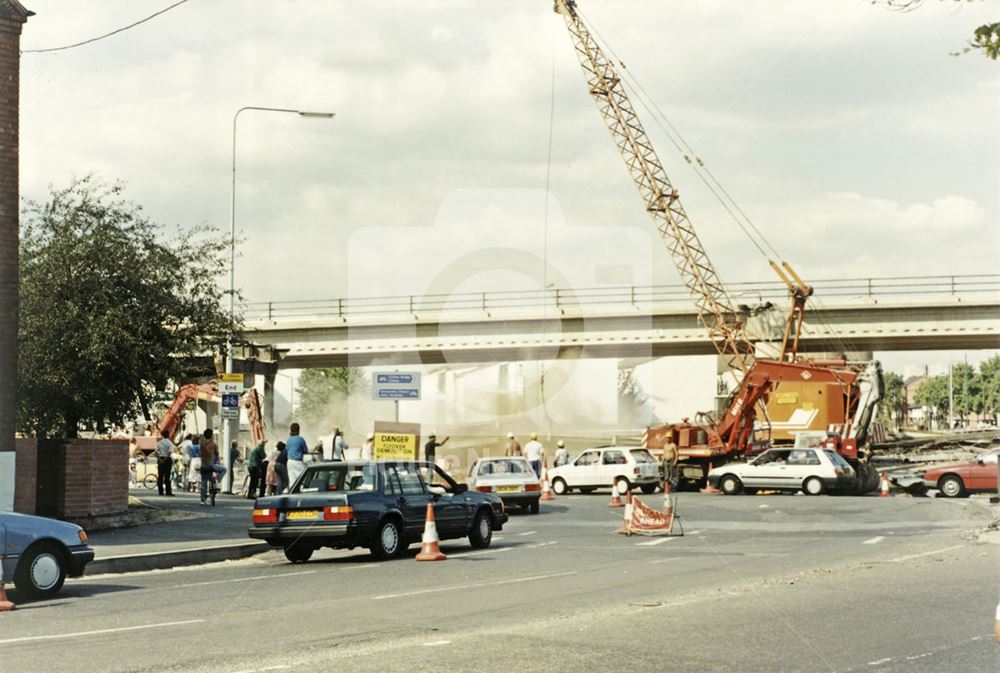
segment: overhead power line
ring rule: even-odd
[[[107,38],[135,27],[152,19],[178,6],[188,2],[188,0],[178,0],[178,1],[138,21],[105,34],[76,43],[59,47],[39,49],[30,49],[22,50],[21,53],[42,53],[66,50],[86,45]]]

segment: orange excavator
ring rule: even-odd
[[[863,492],[877,485],[877,474],[867,464],[863,446],[884,388],[878,362],[858,363],[804,360],[798,354],[807,301],[813,292],[786,262],[767,258],[771,267],[789,288],[790,308],[779,347],[749,333],[740,312],[733,305],[679,199],[678,189],[672,184],[637,115],[613,60],[607,57],[580,17],[575,0],[555,0],[554,11],[563,16],[589,90],[651,218],[697,308],[699,321],[707,328],[712,342],[731,370],[737,383],[721,414],[703,413],[694,425],[686,422],[647,429],[645,446],[661,450],[669,437],[678,446],[681,474],[686,480],[703,481],[710,467],[743,457],[761,445],[754,433],[767,426],[767,402],[778,385],[807,385],[829,398],[838,418],[843,419],[838,432],[827,435],[822,444],[835,449],[856,467],[858,490]],[[770,346],[774,356],[765,360],[757,355]],[[684,155],[686,161],[702,166],[701,160]],[[765,250],[754,241],[763,255]]]
[[[189,403],[195,401],[222,402],[217,382],[213,382],[201,384],[189,383],[179,387],[170,406],[158,423],[155,436],[137,438],[138,447],[145,452],[152,451],[164,431],[172,440],[177,441],[181,433],[184,413]],[[263,417],[261,396],[255,388],[250,388],[243,393],[241,404],[246,410],[253,444],[257,445],[266,438],[266,428]]]

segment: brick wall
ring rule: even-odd
[[[18,139],[20,35],[23,24],[29,14],[19,3],[2,0],[0,4],[0,451],[12,451],[16,413],[17,319],[18,293],[19,205],[18,182]]]
[[[17,484],[15,490],[15,512],[52,516],[76,523],[89,530],[118,526],[127,518],[128,496],[128,440],[51,440],[17,439]]]

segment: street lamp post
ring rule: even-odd
[[[230,313],[230,323],[227,337],[225,367],[226,373],[234,373],[233,340],[235,329],[235,245],[236,223],[236,143],[237,119],[243,111],[257,111],[295,114],[305,118],[320,118],[329,119],[334,117],[336,113],[326,112],[306,111],[284,108],[257,106],[243,106],[234,115],[232,125],[232,165],[230,262],[229,275]],[[221,487],[223,492],[232,492],[232,454],[229,449],[232,441],[234,420],[226,419],[223,426],[222,448],[226,470]]]

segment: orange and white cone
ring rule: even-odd
[[[552,491],[551,484],[547,474],[547,469],[543,470],[542,485],[542,493],[539,499],[541,501],[551,501],[556,499]]]
[[[433,507],[431,503],[428,503],[425,524],[425,529],[423,534],[421,551],[416,556],[416,561],[436,561],[445,560],[446,556],[441,552],[439,544],[439,538],[436,527]]]
[[[890,497],[890,489],[889,480],[887,474],[883,472],[881,475],[880,493],[880,497]]]
[[[612,485],[612,496],[609,502],[608,507],[623,507],[625,506],[620,496],[618,488],[618,483],[616,480]]]
[[[15,604],[7,599],[6,592],[4,586],[2,582],[0,582],[0,612],[6,612],[15,609]]]
[[[700,493],[711,494],[718,494],[722,492],[720,490],[712,486],[708,481],[706,475],[706,483],[705,487],[700,489]],[[714,468],[711,462],[708,463],[708,469],[705,474],[709,472]]]
[[[663,488],[664,493],[663,502],[663,506],[665,512],[671,510],[673,505],[672,500],[672,496],[671,489],[669,481],[665,481]]]
[[[628,535],[630,535],[630,526],[632,518],[633,508],[633,497],[630,489],[626,495],[626,503],[624,508],[622,525],[617,531],[617,533]]]

